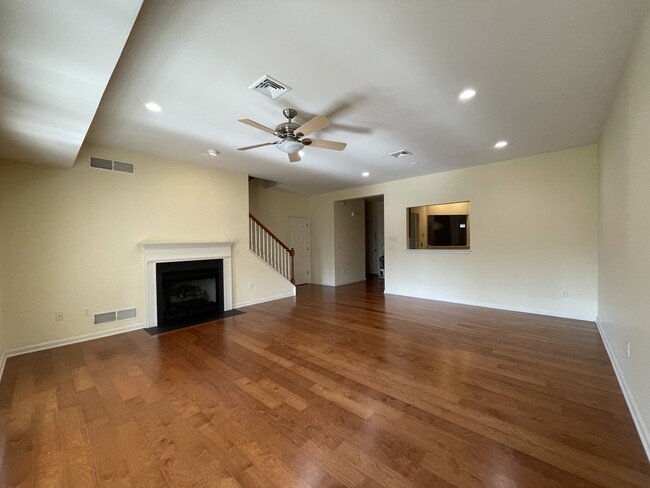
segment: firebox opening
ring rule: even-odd
[[[205,260],[157,263],[156,267],[158,327],[172,327],[203,323],[220,317],[224,310],[223,260],[218,258],[213,260]]]

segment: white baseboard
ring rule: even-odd
[[[619,363],[611,343],[610,343],[604,330],[597,318],[596,325],[606,350],[627,404],[647,457],[650,461],[650,431],[645,423],[632,393],[629,387]]]
[[[596,318],[594,315],[586,316],[571,314],[564,314],[560,312],[547,310],[521,307],[517,307],[505,305],[454,299],[436,297],[408,295],[385,289],[384,294],[389,295],[403,296],[411,298],[417,298],[436,301],[481,307],[509,311],[527,313],[554,317],[593,322],[595,322]]]
[[[128,325],[123,327],[99,331],[69,338],[46,342],[5,351],[0,356],[0,379],[1,381],[7,358],[19,355],[71,344],[77,343],[140,329],[146,328],[145,322],[132,325]],[[252,305],[285,298],[294,297],[297,293],[294,285],[292,291],[288,293],[259,299],[241,302],[234,304],[234,308],[241,308]]]
[[[110,336],[135,330],[142,329],[147,326],[143,323],[138,323],[117,328],[109,329],[73,337],[46,342],[14,349],[6,351],[2,354],[0,366],[0,380],[1,380],[7,358],[33,352],[86,341]]]
[[[346,280],[340,281],[336,281],[336,282],[334,286],[340,286],[355,283],[362,281],[366,281],[365,277],[361,278],[351,278]]]
[[[296,293],[295,285],[292,292],[284,294],[252,300],[239,302],[233,305],[235,309],[236,308],[241,308],[257,304],[263,303],[280,299],[287,298],[295,297]]]

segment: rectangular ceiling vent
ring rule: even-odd
[[[412,155],[413,153],[407,150],[403,149],[404,150],[401,150],[389,153],[389,155],[394,157],[396,158],[400,158]]]
[[[281,96],[288,91],[292,89],[285,84],[267,75],[265,75],[257,81],[248,88],[258,92],[270,97],[270,98],[275,99]]]
[[[90,157],[90,166],[93,168],[106,170],[127,173],[134,174],[134,164],[126,162],[118,161],[94,157]]]

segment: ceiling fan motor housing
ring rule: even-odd
[[[286,122],[280,124],[276,126],[274,134],[279,137],[284,138],[291,136],[294,137],[294,131],[300,127],[300,125],[296,123],[292,122]]]

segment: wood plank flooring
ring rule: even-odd
[[[198,487],[291,488],[342,487],[541,488],[650,487],[650,468],[598,333],[591,323],[382,295],[378,280],[338,287],[299,286],[297,297],[249,307],[243,315],[154,337],[140,331],[10,358],[0,385],[0,487]]]

